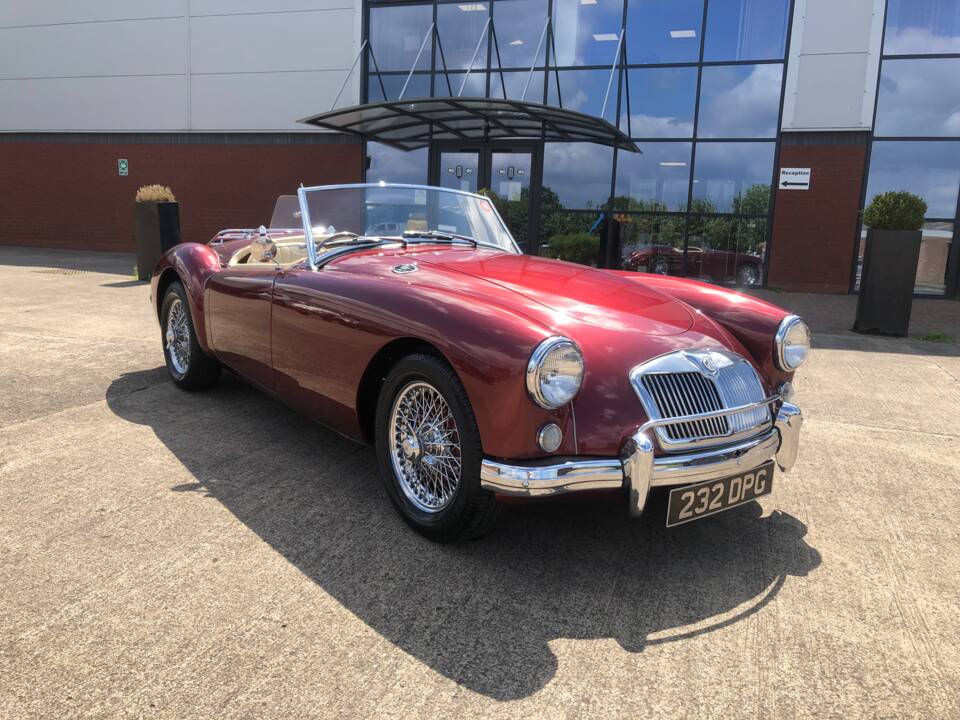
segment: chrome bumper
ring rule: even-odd
[[[536,497],[590,490],[612,490],[624,488],[628,491],[631,514],[638,515],[643,511],[650,487],[684,485],[735,475],[741,468],[746,471],[774,458],[782,471],[790,471],[797,458],[802,417],[800,408],[785,402],[779,410],[773,428],[759,437],[730,446],[692,453],[654,457],[654,445],[645,425],[625,442],[619,458],[571,459],[515,465],[484,459],[481,468],[481,486],[488,490],[506,495]]]

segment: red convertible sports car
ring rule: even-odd
[[[809,352],[809,331],[801,319],[765,302],[703,283],[658,275],[602,270],[521,254],[494,206],[483,196],[432,187],[378,184],[300,188],[296,204],[289,195],[268,229],[221,231],[208,243],[182,243],[165,253],[151,282],[169,372],[175,384],[190,391],[214,385],[222,366],[348,437],[375,445],[385,490],[403,518],[420,533],[439,541],[455,541],[480,534],[491,525],[503,496],[538,497],[598,490],[622,493],[631,514],[643,513],[651,488],[668,487],[667,525],[694,521],[770,493],[776,465],[785,472],[795,463],[802,417],[791,399],[793,374]],[[365,235],[372,228],[385,228],[388,234]]]

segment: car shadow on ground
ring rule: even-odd
[[[162,369],[152,369],[119,377],[106,392],[109,408],[126,421],[148,425],[195,478],[169,487],[172,492],[203,492],[216,499],[281,555],[382,636],[439,673],[472,690],[502,701],[527,697],[545,686],[557,672],[557,660],[547,643],[560,639],[614,639],[626,650],[637,653],[654,644],[680,641],[731,625],[763,609],[795,577],[805,576],[820,564],[820,554],[805,542],[806,527],[793,516],[776,511],[764,517],[756,502],[709,519],[668,530],[663,525],[665,498],[659,495],[643,519],[630,522],[621,500],[508,506],[502,520],[485,539],[453,546],[436,545],[414,534],[395,514],[379,485],[373,452],[318,426],[226,374],[217,388],[203,393],[187,393],[162,380]]]

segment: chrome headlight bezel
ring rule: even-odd
[[[575,342],[564,336],[552,336],[539,343],[532,353],[527,365],[526,374],[526,386],[528,393],[533,401],[542,408],[552,410],[566,405],[575,398],[582,386],[585,366],[582,352]],[[558,397],[554,393],[544,392],[542,371],[547,360],[557,351],[575,351],[579,367],[579,372],[575,379],[575,387],[572,392],[568,392]]]
[[[803,365],[810,350],[810,328],[799,316],[789,315],[781,321],[776,333],[774,343],[774,357],[778,368],[786,372],[793,372]],[[794,364],[788,361],[788,352],[791,335],[797,332],[805,333],[805,343],[806,351],[800,361]]]

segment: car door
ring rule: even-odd
[[[271,336],[272,294],[277,272],[277,266],[259,264],[230,267],[215,274],[208,282],[205,303],[207,309],[209,341],[216,355],[225,365],[263,389],[273,392]]]

